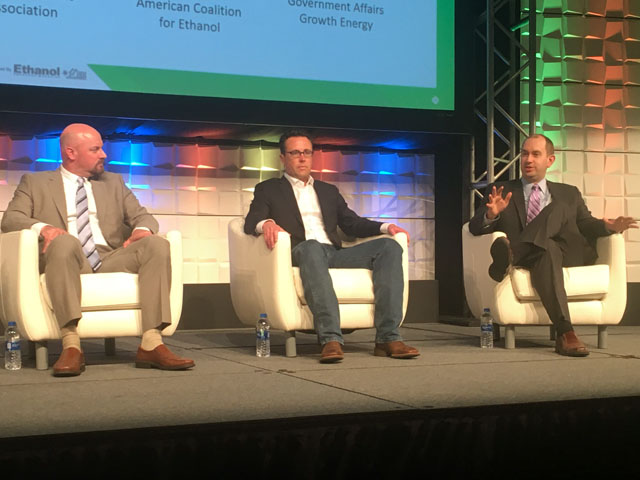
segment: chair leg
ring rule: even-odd
[[[515,347],[515,325],[505,325],[505,349],[514,349]]]
[[[35,344],[35,348],[36,370],[48,370],[48,352],[47,341],[36,341]]]
[[[115,356],[116,350],[116,345],[115,338],[105,338],[104,340],[105,348],[105,352],[107,356]]]
[[[286,331],[285,334],[286,335],[285,342],[285,353],[286,357],[297,357],[295,331]]]
[[[601,349],[606,349],[607,347],[608,334],[606,325],[598,325],[598,348]]]
[[[554,325],[551,325],[549,328],[549,332],[551,342],[556,340],[556,330]]]

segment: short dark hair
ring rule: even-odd
[[[285,143],[289,138],[296,137],[306,137],[313,145],[313,139],[310,133],[306,130],[299,128],[293,128],[288,130],[283,133],[279,140],[279,146],[281,154],[286,154],[285,147]]]
[[[529,136],[528,136],[523,143],[527,141],[528,139],[537,138],[543,138],[545,142],[545,148],[548,156],[554,155],[554,146],[552,141],[546,136],[542,134],[533,134]]]

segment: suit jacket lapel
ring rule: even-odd
[[[66,206],[66,200],[62,178],[62,175],[60,169],[56,169],[50,177],[49,186],[55,207],[60,217],[61,222],[65,231],[67,228],[67,220],[68,214]]]
[[[283,176],[280,180],[281,180],[280,188],[282,189],[284,201],[290,205],[294,205],[294,215],[296,219],[304,230],[304,225],[302,219],[291,183]]]
[[[90,179],[91,186],[94,199],[96,204],[97,216],[99,225],[102,231],[102,225],[104,225],[103,218],[106,214],[107,217],[109,213],[105,212],[105,211],[109,205],[107,198],[105,186],[104,182],[98,179]]]
[[[526,225],[526,212],[524,194],[523,188],[521,180],[518,179],[513,182],[517,182],[514,186],[512,200],[517,210],[521,225],[522,230]]]

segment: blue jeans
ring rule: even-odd
[[[374,324],[376,329],[376,343],[382,343],[401,340],[398,329],[402,318],[403,291],[404,285],[402,266],[402,248],[396,241],[389,238],[379,238],[349,248],[337,249],[332,245],[324,244],[314,240],[303,241],[292,249],[293,265],[299,266],[306,299],[314,318],[314,325],[321,345],[333,340],[343,344],[341,329],[338,302],[328,270],[330,268],[366,268],[372,270],[375,302]]]

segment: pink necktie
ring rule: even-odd
[[[540,187],[536,184],[534,184],[529,198],[526,223],[528,224],[540,213],[541,209],[541,202]]]

